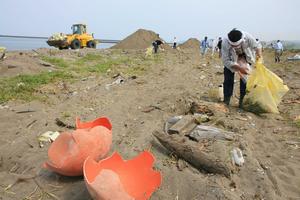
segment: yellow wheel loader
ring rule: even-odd
[[[61,49],[67,49],[69,48],[74,49],[85,48],[83,47],[92,48],[96,48],[97,42],[94,38],[93,35],[88,34],[87,31],[87,26],[84,24],[73,24],[72,27],[73,34],[66,34],[62,33],[54,34],[47,40],[48,45],[51,46]]]

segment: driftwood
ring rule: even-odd
[[[158,140],[162,145],[170,151],[174,153],[179,157],[190,163],[193,166],[199,170],[204,170],[210,173],[216,173],[221,174],[229,178],[231,173],[229,167],[227,166],[223,163],[219,161],[214,157],[207,154],[203,152],[195,145],[185,143],[185,138],[181,136],[175,135],[177,134],[171,135],[161,133],[157,131],[156,131],[152,133]]]
[[[184,116],[172,126],[171,127],[168,131],[169,134],[176,134],[183,135],[187,134],[194,129],[197,125],[195,122],[194,116],[190,115],[186,115]]]

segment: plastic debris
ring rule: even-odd
[[[298,54],[296,54],[296,55],[292,57],[288,57],[287,60],[290,61],[300,61],[300,55]]]
[[[77,119],[76,124],[77,129],[74,131],[61,133],[57,139],[52,143],[48,151],[48,161],[44,163],[44,167],[48,169],[52,170],[62,175],[71,176],[79,176],[83,174],[83,164],[86,158],[90,156],[93,159],[97,160],[105,158],[110,149],[112,142],[112,127],[108,119],[103,117],[95,120],[91,122],[81,123],[79,119]]]
[[[229,132],[221,129],[209,126],[198,125],[193,131],[192,130],[188,136],[196,140],[196,141],[200,141],[206,139],[227,140],[229,140],[231,141],[234,139],[233,134],[234,134],[233,132]]]
[[[118,76],[116,79],[116,80],[109,84],[106,84],[105,87],[108,91],[109,90],[111,86],[116,85],[117,85],[121,84],[125,82],[125,80],[122,76]]]
[[[0,103],[0,109],[8,109],[10,107],[7,105],[1,105]]]
[[[38,137],[39,145],[42,148],[44,145],[44,143],[48,142],[50,143],[55,141],[60,134],[60,133],[56,131],[57,132],[50,131],[48,131],[42,134]]]
[[[231,152],[232,163],[238,165],[238,166],[242,166],[243,165],[245,161],[241,150],[238,148],[234,148]]]
[[[93,158],[89,157],[85,160],[83,168],[85,182],[89,192],[94,200],[110,200],[114,199],[131,200],[146,200],[150,198],[152,194],[161,184],[161,180],[162,178],[160,172],[153,170],[154,156],[149,152],[145,151],[134,158],[130,160],[123,160],[121,156],[117,153],[115,153],[110,157],[100,161],[96,162]]]

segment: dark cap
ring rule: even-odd
[[[231,30],[228,34],[228,39],[232,42],[236,42],[240,40],[241,39],[243,34],[242,33],[242,32],[236,29]]]

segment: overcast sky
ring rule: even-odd
[[[200,39],[207,35],[210,39],[220,36],[225,36],[228,31],[235,27],[247,31],[255,37],[265,40],[272,40],[276,39],[289,40],[300,40],[300,18],[299,14],[300,8],[300,0],[254,0],[250,1],[234,0],[209,0],[205,1],[197,0],[107,0],[13,0],[1,0],[0,13],[0,34],[39,36],[49,36],[53,33],[58,32],[62,32],[67,33],[71,32],[70,26],[74,23],[84,23],[88,24],[88,31],[95,33],[95,38],[110,39],[122,39],[141,28],[156,31],[165,41],[171,41],[175,35],[179,41],[183,41],[189,38],[194,37]]]

